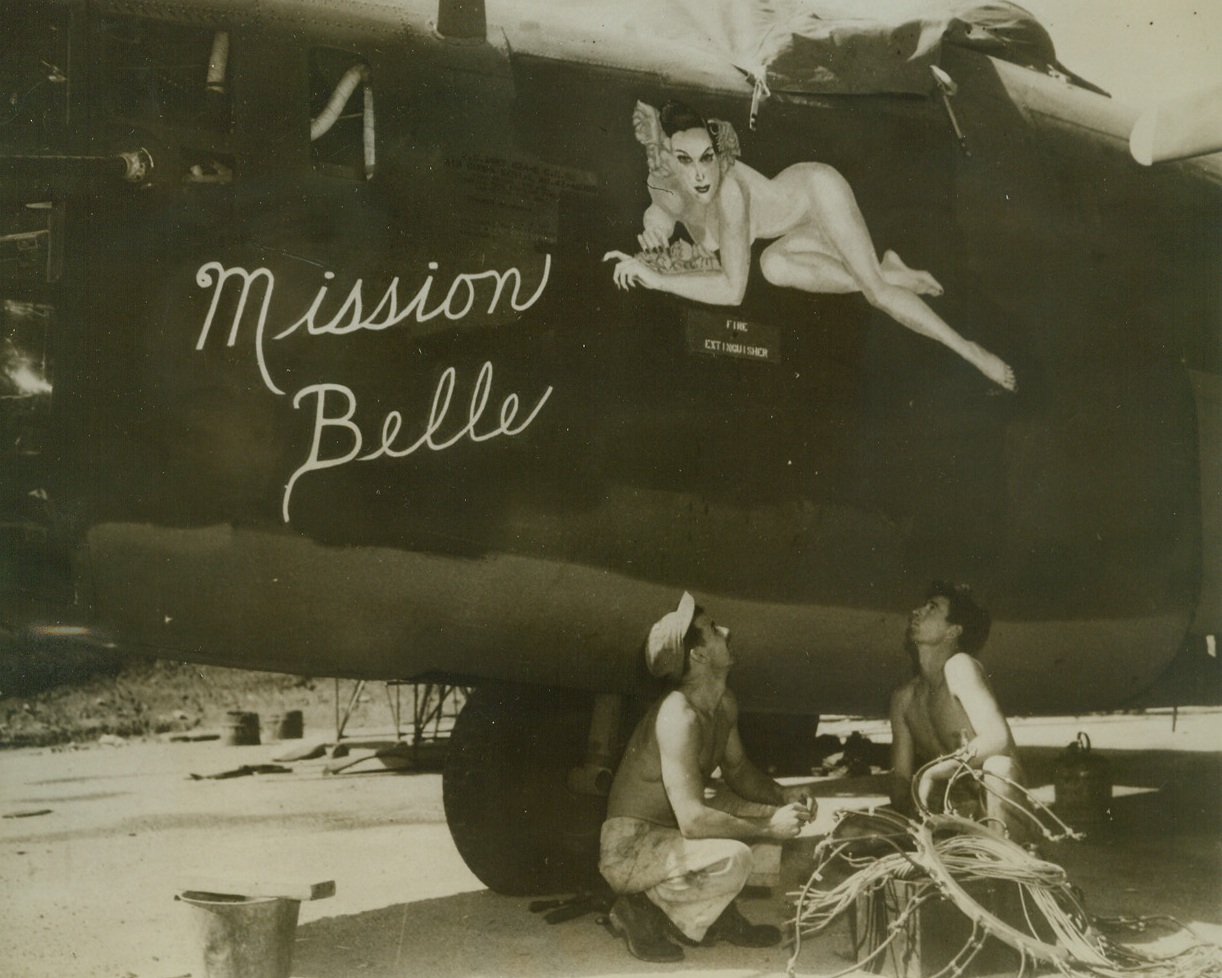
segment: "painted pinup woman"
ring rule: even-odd
[[[848,182],[833,167],[813,161],[791,165],[771,180],[737,159],[740,151],[736,133],[726,121],[705,120],[687,106],[672,100],[660,111],[638,101],[633,119],[636,138],[646,147],[651,201],[638,240],[643,253],[634,257],[621,251],[608,252],[603,260],[616,259],[613,279],[618,288],[640,286],[715,305],[738,305],[744,296],[750,269],[752,243],[757,239],[775,239],[760,255],[760,270],[769,283],[816,293],[862,293],[868,302],[914,332],[938,340],[1007,391],[1017,389],[1013,371],[1002,359],[958,334],[919,297],[942,294],[942,288],[929,273],[908,268],[892,250],[879,259]],[[695,245],[691,259],[676,264],[668,259],[670,240],[678,223],[683,224]]]

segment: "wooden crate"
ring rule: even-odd
[[[983,935],[983,945],[965,969],[959,970],[952,963],[972,938],[973,923],[954,903],[941,896],[927,880],[916,882],[893,880],[874,893],[858,899],[850,920],[850,936],[856,961],[868,972],[902,978],[929,978],[940,973],[954,973],[966,978],[983,978],[996,975],[1013,976],[1020,971],[1020,954],[997,939]],[[972,881],[963,887],[984,908],[1005,921],[1013,920],[1015,912],[1021,914],[1014,887],[990,881]],[[936,894],[921,904],[906,920],[900,932],[887,948],[867,962],[870,956],[888,936],[890,923],[898,919],[911,902],[931,892]]]

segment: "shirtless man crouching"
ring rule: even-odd
[[[672,679],[675,685],[652,706],[635,729],[616,774],[601,835],[600,870],[617,896],[608,917],[613,930],[625,938],[629,951],[640,960],[677,961],[685,955],[680,945],[709,945],[720,939],[739,946],[766,947],[780,943],[780,931],[772,925],[750,925],[734,902],[752,871],[750,841],[792,839],[815,814],[815,803],[807,786],[783,788],[748,761],[737,729],[738,703],[725,684],[734,661],[729,648],[729,630],[717,625],[685,592],[677,608],[652,626],[646,652],[651,673]],[[710,802],[705,799],[705,786],[718,767],[731,793]]]
[[[990,687],[984,669],[975,656],[988,638],[991,622],[988,612],[976,603],[968,586],[933,582],[924,604],[911,613],[907,636],[915,653],[917,674],[891,696],[890,716],[892,732],[892,806],[906,815],[915,815],[912,779],[924,764],[943,758],[923,771],[915,792],[920,804],[930,811],[942,811],[946,784],[965,764],[986,774],[981,781],[984,797],[983,812],[974,779],[966,779],[970,798],[952,791],[952,804],[970,817],[982,817],[1021,843],[1030,829],[1019,791],[1012,786],[1024,784],[1024,775],[1010,727]]]

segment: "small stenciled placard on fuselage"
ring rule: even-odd
[[[774,325],[739,318],[719,311],[687,310],[685,315],[686,337],[689,351],[712,356],[731,357],[769,363],[780,363],[780,329]]]

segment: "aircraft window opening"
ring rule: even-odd
[[[320,48],[311,51],[310,90],[310,136],[314,165],[319,171],[333,175],[368,179],[372,177],[376,166],[376,145],[373,85],[369,65],[349,52]]]
[[[234,161],[232,155],[215,153],[187,148],[182,148],[179,153],[184,165],[183,182],[190,184],[228,184],[232,182],[234,169]]]
[[[128,17],[115,17],[104,21],[106,86],[110,98],[109,109],[115,116],[160,127],[166,125],[226,133],[231,127],[231,109],[229,89],[229,32]]]

